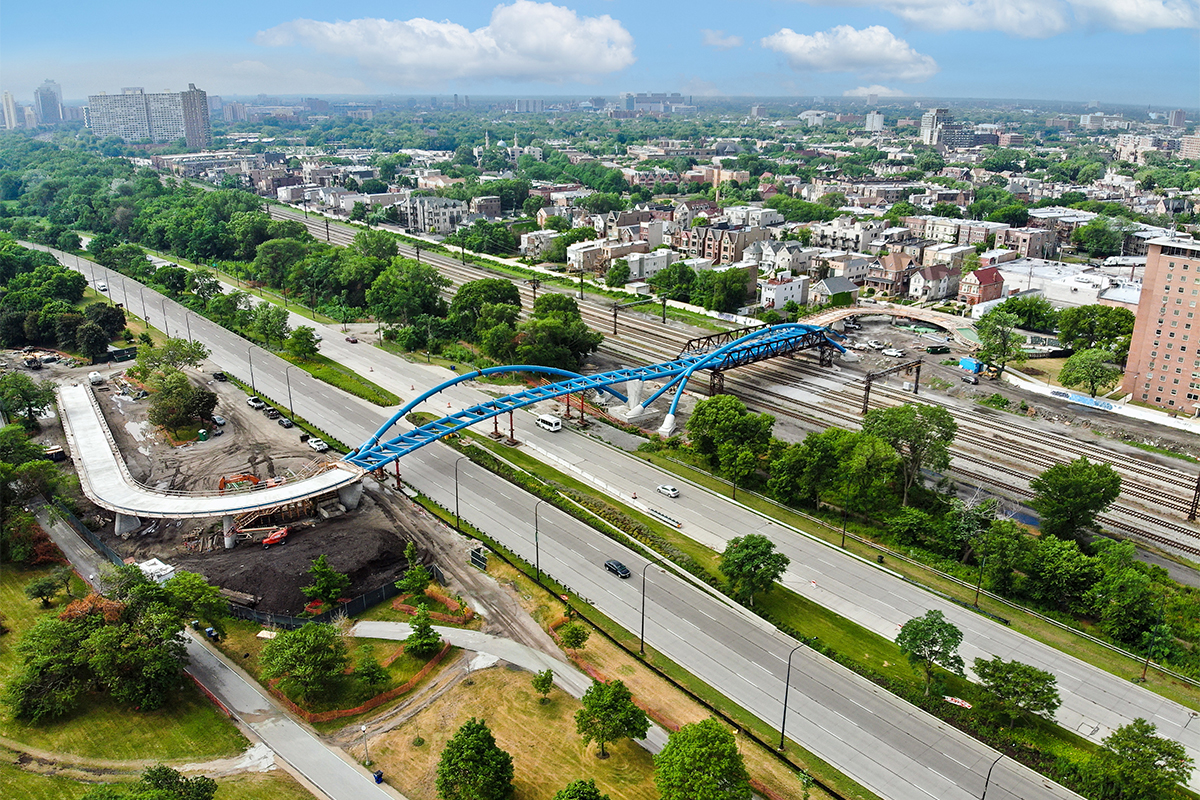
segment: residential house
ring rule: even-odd
[[[745,205],[747,206],[731,206],[724,209],[724,214],[729,223],[736,226],[762,227],[784,223],[784,216],[774,209]]]
[[[669,249],[664,248],[645,253],[631,253],[625,257],[630,269],[628,281],[646,281],[662,270],[666,268],[679,259],[679,254]]]
[[[864,285],[881,293],[896,296],[903,296],[909,293],[909,279],[919,268],[917,262],[908,254],[901,252],[892,252],[879,257],[868,265]]]
[[[761,273],[780,275],[784,273],[794,275],[812,273],[814,259],[823,251],[819,248],[806,248],[798,241],[781,241],[768,239],[753,242],[743,250],[743,259],[752,260],[759,264]]]
[[[860,286],[866,281],[870,266],[873,260],[864,254],[839,251],[824,251],[816,258],[817,272],[826,277],[843,277]]]
[[[745,228],[737,229],[721,227],[698,226],[694,228],[681,228],[673,233],[671,239],[672,248],[691,257],[702,257],[711,259],[717,264],[729,264],[742,260],[746,248],[753,242],[766,240],[769,236],[769,231],[764,228]]]
[[[888,223],[881,219],[856,220],[849,216],[841,216],[827,223],[812,226],[813,235],[812,244],[828,248],[855,251],[862,251],[888,228]]]
[[[577,272],[581,271],[594,273],[598,271],[604,262],[605,246],[603,242],[596,240],[587,240],[572,244],[567,247],[567,258],[568,272]]]
[[[682,201],[675,206],[671,221],[675,222],[682,228],[689,227],[694,219],[699,215],[714,216],[718,214],[720,210],[715,201],[705,200]]]
[[[909,298],[920,302],[938,300],[957,295],[961,276],[961,269],[943,264],[937,265],[923,268],[912,274],[910,278],[908,294]]]
[[[923,261],[923,266],[930,266],[938,264],[947,264],[962,269],[966,256],[975,252],[975,247],[968,245],[943,244],[926,249]]]
[[[470,210],[492,220],[502,216],[501,200],[499,196],[481,196],[470,199]]]
[[[762,278],[758,280],[759,294],[758,302],[765,309],[774,309],[781,312],[787,303],[793,301],[800,305],[807,305],[808,300],[810,279],[806,274],[792,277]]]
[[[975,305],[979,303],[999,299],[1003,294],[1004,281],[997,267],[986,267],[974,271],[962,277],[959,285],[958,298],[959,302]]]
[[[985,267],[995,266],[1014,261],[1018,258],[1018,252],[1014,250],[999,248],[984,251],[980,256],[980,266]]]
[[[540,260],[549,248],[554,239],[560,236],[559,232],[552,230],[537,230],[521,235],[519,251],[522,256]]]
[[[848,295],[848,304],[853,304],[857,302],[859,291],[859,287],[848,279],[840,277],[830,277],[818,281],[812,285],[809,291],[809,301],[811,305],[825,305],[840,295]]]

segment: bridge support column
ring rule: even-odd
[[[362,482],[356,482],[342,487],[337,490],[340,503],[348,510],[353,510],[358,506],[362,496],[363,490]]]
[[[118,535],[123,535],[131,532],[141,526],[141,520],[136,516],[117,513],[115,521],[114,533]]]
[[[644,381],[638,380],[631,380],[626,382],[626,392],[631,416],[635,409],[641,408],[641,401],[644,385]]]
[[[671,435],[675,428],[676,414],[667,414],[662,424],[658,430],[658,433],[662,436],[666,437]]]
[[[224,547],[227,549],[233,549],[236,544],[236,532],[234,528],[234,517],[231,515],[226,515],[222,517],[222,528],[224,540]]]

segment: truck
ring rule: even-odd
[[[962,357],[959,362],[959,367],[972,374],[978,374],[983,371],[985,364],[980,360],[970,357]]]

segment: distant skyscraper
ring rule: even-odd
[[[62,93],[60,85],[48,78],[43,84],[34,91],[34,107],[39,121],[43,124],[54,124],[64,121],[62,106]]]
[[[864,124],[865,130],[872,133],[882,132],[884,129],[884,116],[880,113],[876,111],[871,111],[866,116]]]
[[[515,111],[519,113],[540,113],[544,111],[544,99],[518,99],[515,103]]]
[[[211,141],[211,127],[207,94],[190,83],[186,92],[146,94],[141,87],[124,88],[119,96],[103,94],[89,97],[88,125],[99,138],[114,136],[128,140],[149,139],[158,143],[183,138],[189,148],[205,148]]]
[[[1170,111],[1168,125],[1175,128],[1183,128],[1186,124],[1186,114],[1184,110],[1180,109]]]
[[[17,107],[14,99],[9,91],[3,92],[2,100],[4,115],[6,129],[11,130],[18,128],[22,124],[23,118],[18,116]]]
[[[948,110],[943,108],[935,108],[924,113],[921,120],[920,132],[922,143],[929,145],[937,144],[937,129],[941,126],[951,122],[952,118]]]
[[[878,95],[874,93],[870,93],[867,98],[867,105],[873,107],[878,104]]]

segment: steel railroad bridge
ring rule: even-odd
[[[688,341],[676,360],[648,366],[620,369],[589,376],[535,365],[518,365],[487,368],[459,376],[429,390],[402,407],[378,429],[372,437],[345,457],[346,462],[367,470],[379,469],[438,439],[500,415],[538,402],[588,390],[604,391],[629,405],[628,419],[643,415],[646,407],[673,388],[674,393],[668,413],[658,432],[667,436],[674,430],[677,408],[688,381],[697,371],[709,370],[714,395],[723,389],[723,372],[732,368],[804,350],[818,349],[821,365],[831,365],[834,351],[846,351],[829,336],[837,334],[823,327],[796,323],[784,323],[721,333]],[[390,438],[385,438],[391,429],[410,412],[429,398],[458,383],[488,374],[527,372],[559,376],[565,379],[552,384],[528,389],[472,406]],[[647,381],[664,381],[663,385],[645,399],[641,399],[642,388]],[[611,387],[620,383],[628,384],[630,395],[626,397]]]

